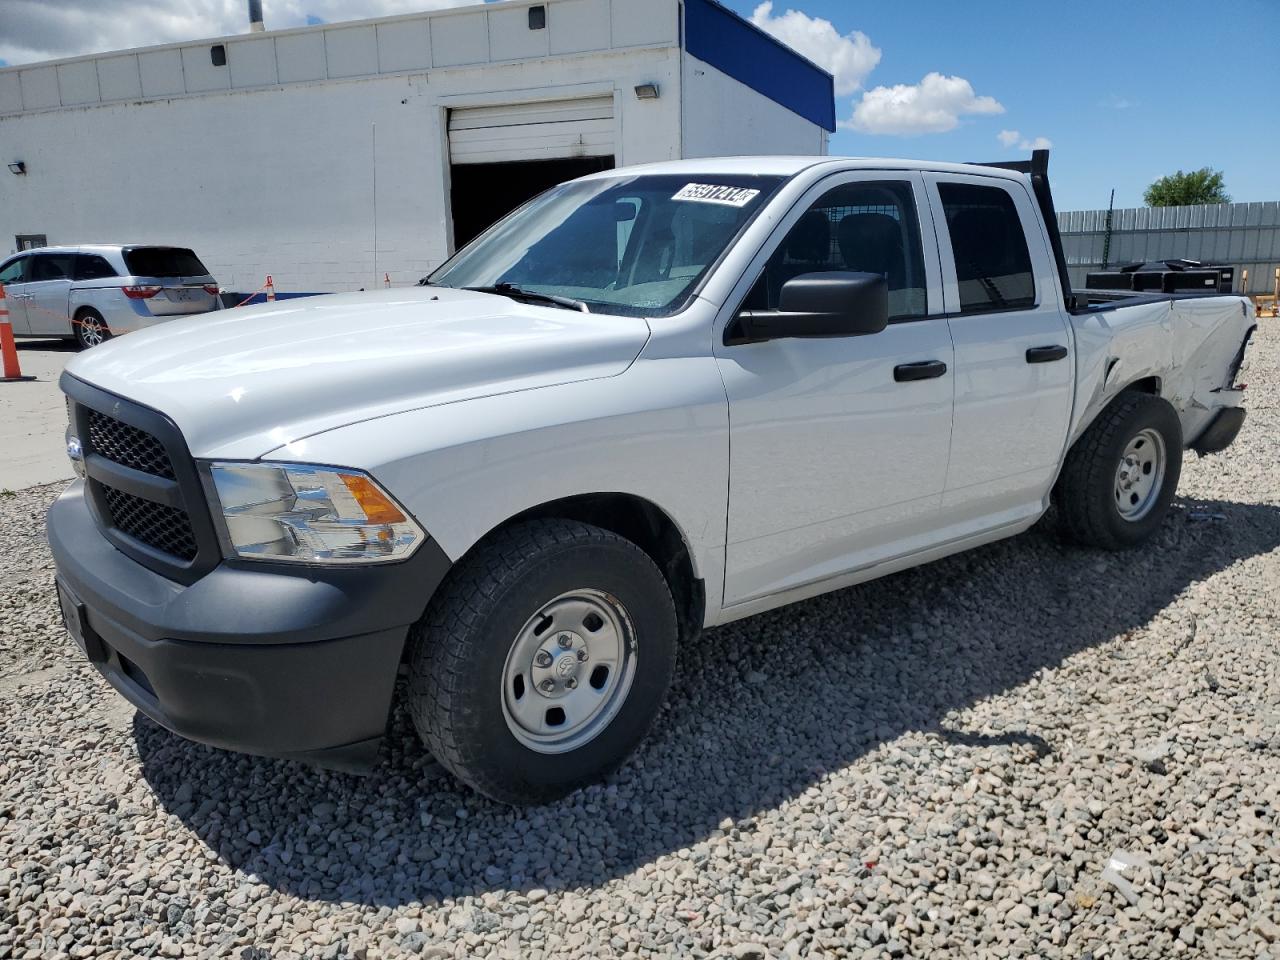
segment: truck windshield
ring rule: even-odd
[[[664,316],[680,308],[702,278],[742,228],[783,181],[779,176],[731,176],[702,173],[689,175],[639,175],[572,182],[546,192],[497,223],[423,281],[428,284],[458,288],[510,288],[579,301],[595,312],[645,316]]]

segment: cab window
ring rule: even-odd
[[[927,312],[926,280],[918,217],[911,185],[907,180],[848,183],[826,192],[802,215],[767,263],[763,274],[742,306],[749,310],[777,310],[782,287],[790,279],[809,273],[835,271],[874,273],[888,280],[890,321],[900,321],[924,317]]]
[[[1036,300],[1034,278],[1025,233],[1012,196],[1004,188],[943,182],[938,187],[955,258],[961,313],[990,312],[1034,307]]]

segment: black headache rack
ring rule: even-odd
[[[1079,295],[1073,292],[1062,243],[1048,177],[1049,149],[1033,150],[1030,160],[1014,161],[1002,161],[973,164],[1009,170],[1028,175],[1048,233],[1064,297],[1064,305],[1069,312],[1087,309],[1089,302],[1088,295]]]
[[[1096,312],[1139,303],[1204,297],[1232,293],[1234,270],[1228,267],[1207,266],[1191,261],[1164,261],[1159,264],[1130,265],[1116,272],[1125,279],[1095,282],[1102,274],[1089,273],[1085,290],[1074,291],[1071,285],[1048,177],[1049,150],[1034,150],[1030,160],[975,163],[971,165],[1004,169],[1028,175],[1049,236],[1064,297],[1064,306],[1071,313]]]

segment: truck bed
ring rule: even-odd
[[[1175,407],[1182,423],[1184,444],[1192,446],[1221,409],[1240,406],[1244,394],[1234,386],[1246,344],[1257,324],[1248,299],[1231,295],[1191,293],[1127,294],[1116,291],[1080,291],[1071,314],[1077,349],[1077,400],[1070,437],[1073,442],[1117,393],[1136,384],[1159,394]]]

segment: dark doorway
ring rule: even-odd
[[[452,165],[451,170],[451,203],[455,248],[460,248],[517,206],[557,184],[592,173],[614,168],[614,156]]]

